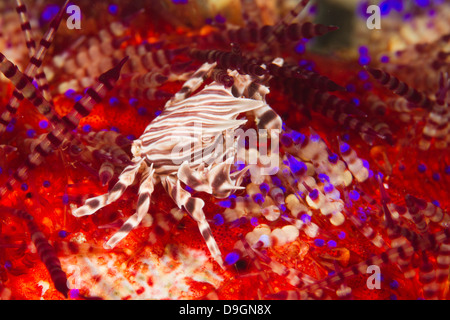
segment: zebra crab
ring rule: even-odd
[[[282,120],[265,101],[264,97],[269,91],[264,85],[257,85],[257,90],[248,89],[256,86],[250,76],[240,74],[235,71],[228,71],[234,80],[233,86],[229,87],[214,81],[194,95],[188,96],[201,86],[205,77],[213,70],[215,64],[204,63],[174,97],[167,102],[162,113],[151,122],[140,137],[133,141],[132,150],[133,157],[132,164],[126,167],[118,177],[118,181],[108,193],[88,199],[84,205],[73,211],[75,217],[90,215],[120,198],[125,191],[135,180],[137,175],[141,173],[136,212],[128,218],[118,231],[105,244],[105,248],[113,248],[133,229],[138,226],[148,212],[150,205],[150,198],[156,184],[160,182],[179,208],[183,208],[195,220],[212,256],[219,265],[223,266],[222,256],[203,212],[204,203],[202,199],[193,196],[181,186],[181,182],[194,190],[208,193],[217,198],[226,198],[237,189],[244,189],[240,185],[245,174],[250,168],[253,173],[270,171],[274,172],[277,168],[271,160],[269,168],[260,163],[245,163],[244,168],[236,168],[236,161],[240,160],[242,165],[247,157],[236,149],[244,136],[236,136],[236,130],[246,123],[247,119],[238,119],[239,115],[246,112],[252,112],[260,130],[270,130],[271,147],[282,127]],[[271,159],[279,159],[277,151],[272,150]],[[173,152],[181,148],[182,152]]]

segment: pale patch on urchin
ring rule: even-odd
[[[139,256],[137,261],[130,265],[119,260],[119,256],[115,254],[104,254],[88,256],[73,256],[60,258],[64,269],[74,266],[78,267],[71,271],[68,281],[70,289],[77,289],[82,292],[86,290],[89,297],[101,297],[108,300],[122,299],[126,297],[132,299],[192,299],[199,298],[191,289],[191,281],[200,282],[211,285],[216,288],[220,287],[224,277],[214,271],[210,259],[209,253],[202,250],[178,247],[176,260],[167,253],[160,257],[150,252],[150,248],[143,254]]]

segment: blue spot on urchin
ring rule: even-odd
[[[80,293],[79,290],[80,289],[71,289],[70,288],[69,293],[70,298],[74,299],[78,298]]]
[[[346,85],[346,88],[347,92],[355,92],[356,90],[356,88],[354,84],[350,84]]]
[[[432,174],[432,176],[433,180],[438,181],[441,179],[441,175],[439,173],[435,172]]]
[[[399,284],[398,281],[394,280],[392,280],[389,285],[390,285],[391,289],[397,289],[399,288]]]
[[[68,232],[64,230],[60,230],[58,233],[58,236],[62,238],[63,238],[67,237],[69,233]]]
[[[364,18],[368,18],[370,16],[367,12],[367,9],[370,4],[368,1],[361,1],[360,3],[359,1],[357,8],[357,12],[360,16]]]
[[[9,123],[6,127],[6,132],[10,132],[9,133],[13,131],[15,126],[14,125],[13,123]]]
[[[440,202],[437,200],[433,200],[431,201],[433,205],[434,204],[436,207],[440,207]]]
[[[320,136],[316,134],[312,134],[310,137],[310,141],[313,142],[319,142],[320,140]]]
[[[132,134],[130,134],[126,136],[128,140],[132,141],[136,140],[136,136]]]
[[[358,213],[358,217],[362,222],[363,220],[363,222],[367,220],[367,216],[366,213],[361,211],[361,212]]]
[[[338,155],[334,153],[333,153],[329,155],[328,158],[329,162],[334,164],[337,163],[338,159]]]
[[[258,193],[253,196],[253,198],[254,202],[260,205],[263,203],[264,203],[265,198],[264,197],[261,193]]]
[[[340,151],[341,153],[345,153],[349,151],[350,149],[350,148],[349,144],[348,144],[344,142],[342,142],[340,146]]]
[[[111,106],[115,106],[119,105],[119,99],[116,97],[112,97],[109,99],[109,103]]]
[[[137,110],[138,115],[143,116],[145,116],[147,113],[147,109],[144,107],[139,107]]]
[[[137,106],[139,103],[138,99],[134,98],[130,98],[129,101],[129,105],[133,107],[137,107]]]
[[[430,0],[415,0],[416,5],[420,7],[426,7],[430,5]]]
[[[380,59],[381,62],[384,63],[388,63],[390,60],[389,56],[383,55]]]
[[[89,133],[92,129],[91,125],[90,124],[86,124],[82,126],[82,130],[87,133]]]
[[[365,66],[363,65],[367,65],[369,64],[371,60],[370,57],[366,56],[363,56],[359,57],[359,64]]]
[[[222,215],[221,214],[217,214],[213,217],[214,223],[214,224],[218,226],[223,224],[224,223],[224,219]]]
[[[421,163],[422,164],[419,164],[417,168],[420,173],[424,173],[427,169],[426,165]]]
[[[46,22],[47,22],[53,19],[58,13],[60,9],[60,8],[58,5],[52,4],[46,7],[42,13],[41,18]]]
[[[373,86],[371,82],[365,82],[363,85],[364,90],[368,91],[372,90]]]
[[[302,174],[307,171],[307,167],[305,163],[296,159],[296,158],[288,154],[288,159],[290,166],[291,169],[294,174]]]
[[[62,197],[62,202],[65,206],[66,205],[69,203],[69,196],[66,194],[65,193]]]
[[[357,98],[352,98],[351,100],[354,105],[359,106],[360,104],[360,100]]]
[[[385,0],[387,1],[383,1],[379,4],[380,10],[380,14],[384,16],[388,15],[392,9],[391,2],[392,1]]]
[[[369,53],[368,48],[367,46],[360,46],[358,49],[359,54],[363,56],[367,55]]]
[[[230,208],[232,204],[231,201],[227,199],[228,200],[224,200],[219,202],[219,206],[226,208]]]
[[[328,176],[329,175],[323,174],[325,173],[321,173],[317,175],[319,176],[318,177],[321,182],[330,182],[330,180]]]
[[[217,14],[214,19],[217,23],[224,24],[226,22],[226,18],[220,14]]]
[[[314,242],[315,246],[319,247],[323,247],[325,244],[325,240],[321,239],[315,239]]]
[[[370,165],[368,161],[364,159],[362,159],[363,166],[368,169],[370,168]]]
[[[350,139],[350,135],[348,134],[343,134],[342,139],[344,141],[348,142]]]
[[[302,144],[306,137],[305,135],[301,133],[296,131],[292,131],[291,135],[292,139],[295,144]]]
[[[236,263],[239,260],[240,256],[238,252],[233,251],[226,255],[225,259],[225,263],[228,265],[232,265]]]
[[[33,129],[28,129],[26,132],[27,137],[32,138],[34,138],[36,135],[36,131]]]
[[[268,193],[270,190],[270,186],[266,183],[262,183],[259,187],[259,189],[262,191],[260,192]]]
[[[329,193],[333,191],[334,190],[334,186],[331,184],[329,183],[324,186],[324,191],[327,193]]]
[[[407,13],[403,15],[403,19],[404,21],[408,21],[412,19],[412,17],[413,17],[411,13]]]
[[[317,199],[318,199],[319,195],[319,193],[318,189],[316,189],[312,190],[309,194],[309,196],[313,201]]]
[[[444,169],[445,174],[450,175],[450,165],[447,165]]]
[[[236,170],[239,171],[245,168],[245,166],[246,166],[244,162],[238,161],[235,164]]]
[[[286,147],[290,147],[293,143],[293,139],[292,139],[291,135],[284,133],[286,134],[282,134],[280,140],[281,144]]]
[[[309,215],[305,213],[306,214],[301,214],[303,215],[299,218],[301,219],[303,223],[308,224],[311,222],[311,216],[309,216]]]
[[[401,12],[403,9],[404,8],[403,4],[403,0],[391,0],[392,8],[398,12]]]
[[[364,71],[366,70],[361,70],[358,74],[358,78],[362,80],[367,80],[369,79],[369,75],[368,72]]]
[[[278,187],[282,187],[282,183],[281,179],[275,176],[271,176],[271,179],[274,184]]]
[[[327,242],[327,246],[331,248],[335,248],[337,245],[336,241],[334,240],[330,240]]]
[[[298,43],[295,47],[295,52],[299,54],[303,54],[305,52],[305,48],[306,49],[304,44],[300,42],[301,43]]]
[[[76,93],[76,91],[72,89],[69,89],[64,93],[65,97],[66,97],[70,99],[73,99],[75,97]]]
[[[360,197],[360,194],[355,190],[351,190],[349,193],[349,198],[354,201],[358,201]]]
[[[108,12],[112,15],[116,15],[118,12],[118,8],[117,4],[110,4],[108,7]]]

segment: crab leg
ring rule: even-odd
[[[130,217],[127,220],[122,226],[117,233],[114,234],[104,246],[108,248],[112,248],[125,237],[126,237],[131,230],[138,226],[144,217],[148,212],[150,204],[150,197],[154,190],[154,184],[153,179],[155,171],[152,164],[148,170],[147,175],[141,183],[139,190],[139,195],[136,212]]]
[[[131,185],[134,182],[136,175],[140,168],[144,160],[140,158],[136,159],[133,159],[133,164],[126,167],[120,175],[118,181],[111,190],[110,192],[87,200],[84,205],[78,208],[71,213],[75,216],[79,217],[92,214],[104,207],[120,198],[125,191],[127,187]]]
[[[201,198],[192,197],[191,194],[182,188],[179,180],[172,177],[168,176],[161,179],[161,181],[166,190],[178,206],[179,208],[183,207],[198,224],[199,229],[212,256],[221,267],[223,267],[223,262],[220,250],[214,238],[210,227],[206,219],[203,210],[204,202]]]

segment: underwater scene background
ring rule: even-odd
[[[450,256],[449,206],[450,152],[450,1],[441,0],[386,0],[382,1],[296,0],[201,0],[103,1],[9,0],[0,2],[0,234],[0,299],[24,300],[97,299],[261,299],[372,299],[448,299]],[[253,142],[245,132],[268,132]],[[182,143],[183,156],[173,153],[176,143]],[[233,143],[221,148],[230,136]]]

